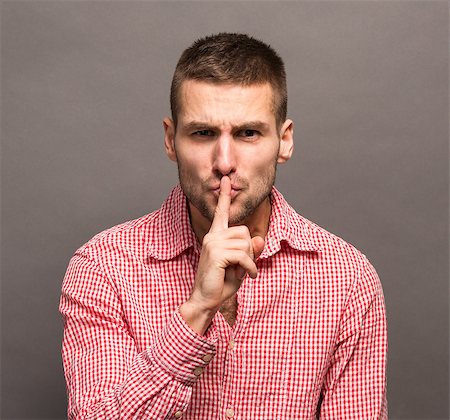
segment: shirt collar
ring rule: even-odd
[[[172,191],[161,207],[156,213],[152,230],[150,234],[148,250],[150,257],[161,260],[170,260],[183,252],[187,249],[196,245],[197,240],[190,223],[187,201],[181,188],[178,184]],[[320,251],[320,246],[311,229],[311,223],[299,215],[295,211],[286,201],[279,191],[274,186],[271,193],[271,202],[272,208],[269,225],[269,229],[264,250],[259,258],[268,258],[280,250],[283,242],[287,243],[290,247],[300,251]]]
[[[273,255],[281,249],[283,242],[287,243],[290,247],[299,251],[315,252],[320,250],[320,244],[315,235],[312,223],[298,214],[287,202],[279,191],[274,186],[271,193],[271,206],[272,206],[268,232],[265,240],[266,244],[260,258],[267,258]]]
[[[197,240],[190,223],[187,201],[180,185],[177,185],[169,195],[161,207],[156,213],[153,229],[150,233],[149,244],[149,255],[154,258],[161,260],[169,260],[177,256],[190,247],[195,246]]]

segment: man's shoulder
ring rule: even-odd
[[[144,250],[152,235],[154,225],[158,218],[161,209],[159,209],[138,218],[127,221],[111,227],[98,233],[87,242],[80,247],[76,252],[85,254],[94,257],[103,254],[113,253],[122,250],[130,250],[137,252]]]
[[[351,243],[298,213],[297,211],[290,207],[290,223],[294,238],[303,236],[312,246],[317,253],[322,258],[330,259],[331,258],[337,261],[349,260],[358,265],[363,264],[367,264],[368,260],[365,254]]]
[[[317,264],[316,269],[322,273],[323,279],[327,278],[331,279],[335,282],[339,279],[347,290],[358,284],[371,293],[380,293],[382,289],[381,284],[375,269],[365,254],[350,243],[345,240],[299,214],[293,210],[292,219],[291,223],[296,224],[302,229],[293,229],[309,237],[309,242],[314,245],[315,249],[313,258],[314,264]]]
[[[136,257],[150,257],[160,260],[166,260],[174,257],[190,246],[195,242],[195,237],[190,226],[188,212],[184,195],[179,184],[172,189],[160,208],[139,218],[112,227],[99,233],[77,250],[77,253],[83,253],[91,257],[101,257],[106,258],[123,257],[127,254]]]

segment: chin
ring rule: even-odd
[[[244,205],[240,205],[240,207],[230,212],[229,224],[232,225],[237,225],[244,224],[248,218],[252,216],[256,210],[258,206],[250,205],[250,203],[246,203],[247,207],[244,202]]]

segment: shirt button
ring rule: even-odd
[[[178,419],[182,417],[183,413],[182,411],[177,411],[176,413],[175,411],[174,417]]]
[[[195,368],[193,372],[196,377],[197,375],[197,377],[201,375],[203,371],[203,368],[202,367],[199,367]]]
[[[229,419],[230,418],[234,417],[234,410],[232,408],[228,408],[226,411],[226,415]]]
[[[202,359],[203,361],[207,363],[211,361],[210,360],[213,358],[213,354],[207,354],[203,356]]]
[[[233,350],[235,346],[235,342],[234,340],[230,340],[228,344],[228,348],[231,350]]]

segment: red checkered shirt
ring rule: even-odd
[[[237,293],[238,307],[237,319],[231,328],[219,311],[203,337],[193,331],[180,316],[179,307],[190,296],[201,248],[191,227],[185,196],[178,185],[159,210],[101,233],[77,250],[70,263],[63,283],[60,310],[64,319],[63,359],[69,399],[69,418],[84,419],[266,419],[387,419],[385,370],[387,349],[386,323],[383,293],[377,274],[364,255],[347,243],[298,215],[274,187],[271,195],[272,213],[264,250],[257,261],[258,275],[256,279],[246,277]]]

